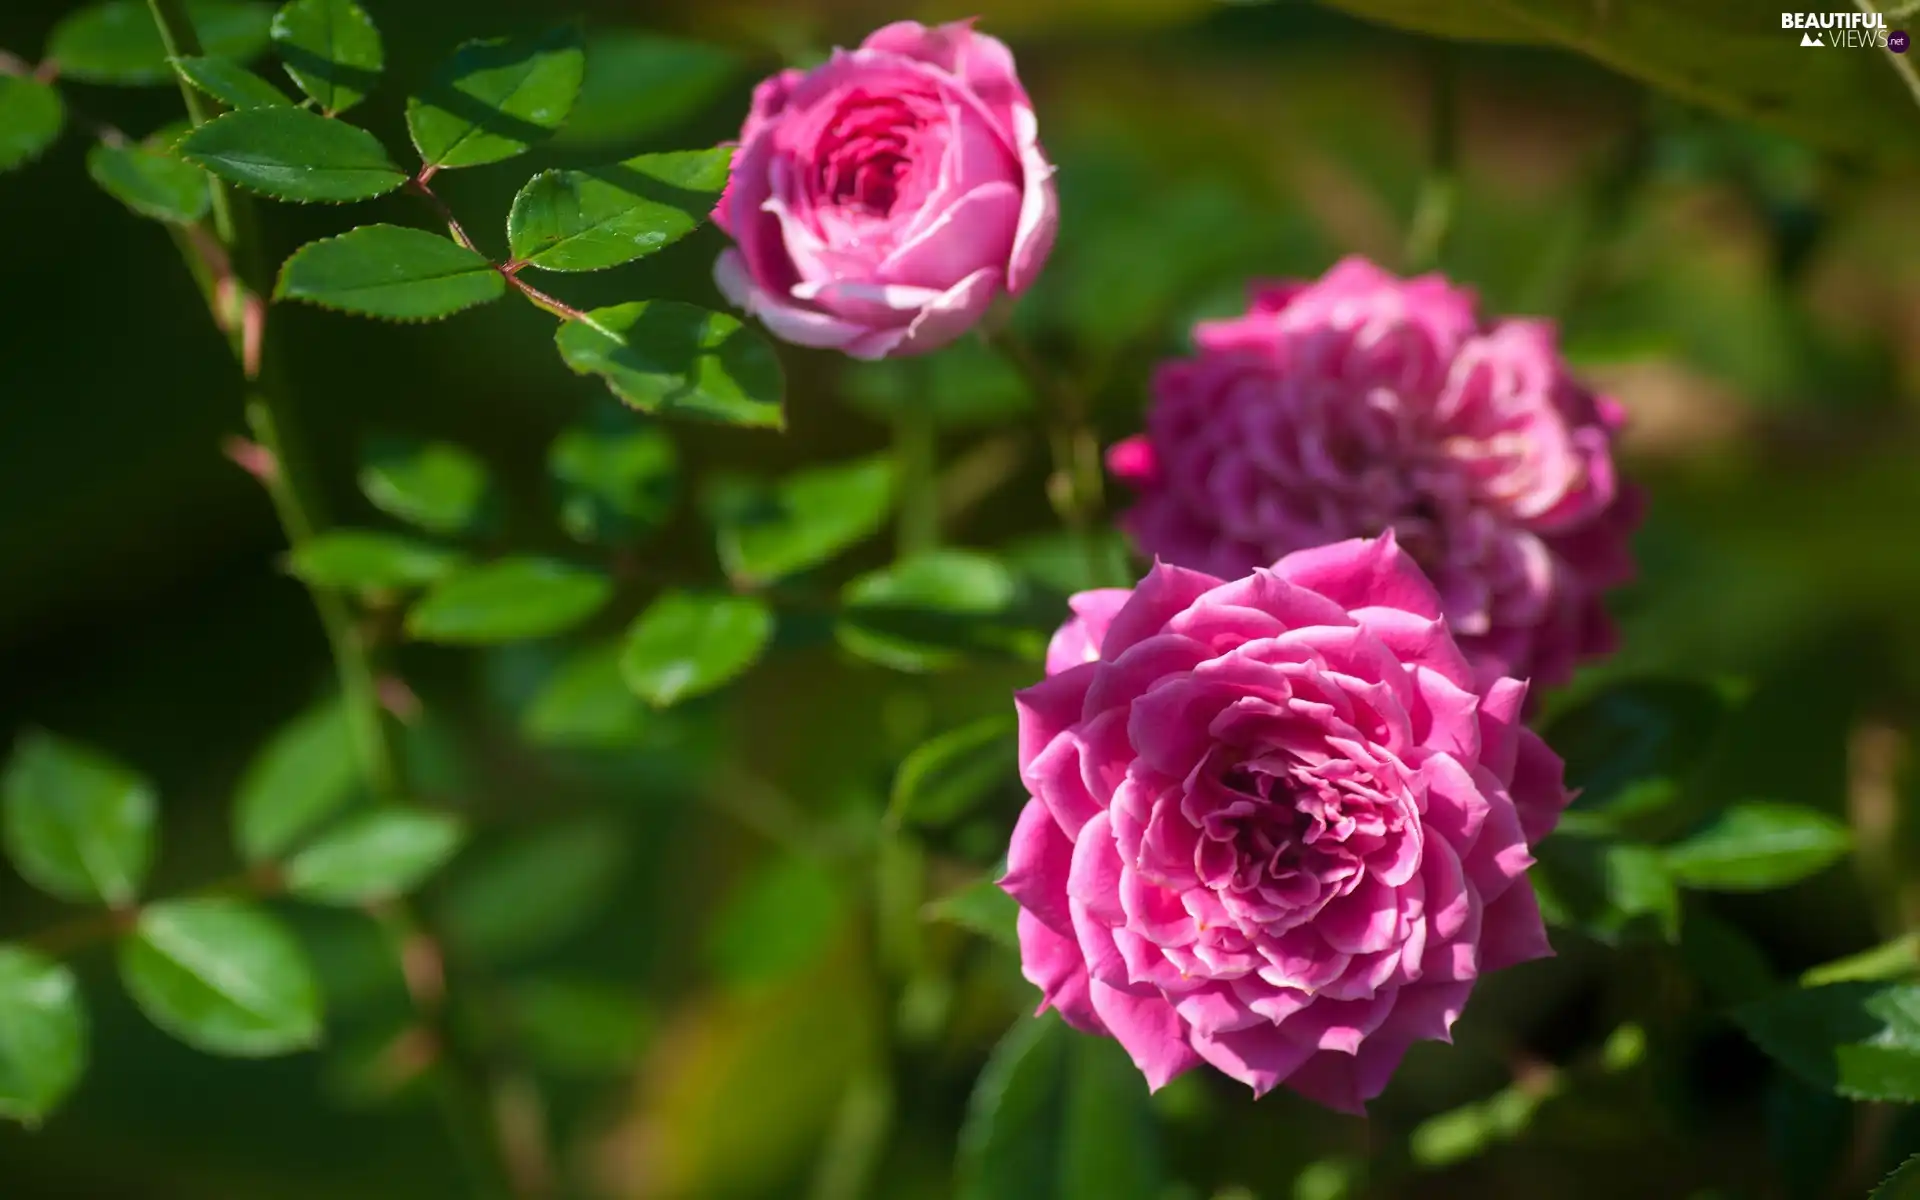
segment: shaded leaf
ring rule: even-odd
[[[4,840],[7,854],[24,879],[41,890],[60,899],[123,906],[137,897],[154,852],[156,796],[150,784],[138,775],[97,752],[38,730],[22,736],[0,782],[0,804],[4,804]]]
[[[1754,891],[1786,886],[1826,868],[1849,851],[1852,839],[1845,826],[1815,809],[1767,802],[1744,802],[1728,808],[1706,828],[1665,849],[1666,867],[1683,886],[1701,890],[1726,891]]]
[[[642,301],[589,311],[583,320],[565,321],[555,335],[561,359],[576,373],[601,375],[615,395],[643,412],[676,414],[753,427],[780,428],[785,424],[781,408],[784,383],[777,356],[766,340],[731,316],[672,301]]]
[[[1619,843],[1607,846],[1605,858],[1607,894],[1614,907],[1624,918],[1649,917],[1654,921],[1663,939],[1671,943],[1678,940],[1681,914],[1678,887],[1659,850],[1646,846]]]
[[[1733,1011],[1734,1019],[1762,1050],[1812,1085],[1856,1099],[1920,1102],[1920,985],[1851,982],[1785,991],[1746,1004]]]
[[[742,674],[757,661],[772,638],[775,622],[771,609],[757,596],[671,591],[661,595],[638,616],[627,632],[620,665],[629,689],[651,705],[665,707],[717,689]]]
[[[177,73],[195,88],[234,109],[287,106],[292,103],[287,96],[272,84],[247,68],[229,59],[208,56],[174,58],[170,60]]]
[[[338,203],[375,198],[397,189],[408,177],[390,161],[376,137],[353,125],[290,106],[244,109],[226,113],[194,129],[178,146],[179,154],[233,184],[284,201]]]
[[[557,145],[585,146],[627,142],[667,130],[693,116],[720,98],[741,67],[738,57],[723,47],[639,30],[607,28],[589,33],[585,48],[585,78],[570,119],[555,137]]]
[[[314,586],[371,590],[404,589],[434,583],[464,564],[463,554],[404,535],[372,530],[338,529],[317,535],[296,548],[289,557],[291,571],[304,582]]]
[[[1683,680],[1649,679],[1629,681],[1610,687],[1554,719],[1545,730],[1546,741],[1566,760],[1568,785],[1582,789],[1574,804],[1581,810],[1601,811],[1624,799],[1632,786],[1651,780],[1672,780],[1701,759],[1728,708],[1718,691],[1704,684]]]
[[[290,77],[326,114],[337,114],[360,102],[377,82],[384,63],[382,40],[370,16],[352,0],[292,0],[275,13],[270,34]]]
[[[507,222],[513,259],[549,271],[593,271],[616,266],[652,253],[684,237],[706,220],[727,180],[730,148],[706,150],[644,154],[613,165],[582,169],[545,171],[535,176],[516,196]]]
[[[1542,44],[1585,54],[1611,68],[1688,101],[1768,125],[1812,142],[1872,154],[1918,145],[1910,118],[1911,98],[1904,93],[1895,74],[1872,48],[1829,47],[1811,55],[1800,48],[1800,33],[1781,29],[1773,11],[1758,12],[1714,0],[1616,6],[1598,9],[1584,0],[1473,0],[1437,5],[1417,0],[1323,0],[1334,7],[1415,32],[1468,40]]]
[[[719,555],[728,576],[752,584],[773,581],[818,564],[878,532],[887,519],[894,497],[894,465],[884,456],[803,469],[771,485],[742,485],[721,496],[715,504]]]
[[[843,367],[841,395],[855,406],[880,420],[891,421],[905,408],[930,411],[936,425],[954,429],[994,426],[1015,422],[1034,409],[1033,389],[1006,359],[978,338],[961,339],[938,354],[926,357],[848,363]]]
[[[338,700],[328,700],[295,718],[275,733],[250,762],[236,793],[233,824],[237,846],[243,859],[252,864],[277,857],[291,849],[350,801],[359,780],[360,768],[348,716]]]
[[[833,872],[815,860],[791,856],[774,860],[751,873],[726,896],[714,913],[706,931],[706,958],[711,969],[726,983],[739,988],[761,985],[800,971],[817,960],[839,929],[846,906]]]
[[[592,617],[612,595],[611,581],[598,572],[544,559],[516,557],[470,567],[443,580],[409,611],[405,625],[410,635],[423,640],[467,644],[523,640],[557,635]]]
[[[58,136],[64,123],[65,109],[58,92],[55,88],[30,77],[0,74],[0,171],[12,170],[38,158]]]
[[[462,45],[420,94],[409,98],[407,112],[408,128],[424,164],[437,168],[471,167],[513,157],[551,136],[565,120],[581,87],[584,60],[578,31],[570,26],[552,30],[535,39],[471,41]]]
[[[23,946],[0,944],[0,1116],[34,1126],[60,1104],[79,1081],[87,1061],[86,1022],[75,977],[67,967]]]
[[[513,960],[557,942],[594,917],[619,886],[627,856],[624,831],[604,820],[592,818],[543,824],[508,841],[463,856],[446,883],[439,908],[445,935],[458,953],[491,962]]]
[[[639,743],[656,721],[652,713],[627,684],[621,669],[623,648],[619,641],[584,647],[554,671],[529,704],[520,722],[523,735],[534,744],[553,747],[611,749]]]
[[[470,451],[449,443],[378,437],[368,443],[359,477],[360,490],[376,508],[402,521],[441,535],[471,531],[483,519],[491,485],[486,465]]]
[[[166,49],[148,5],[140,0],[116,0],[84,8],[65,17],[49,35],[45,54],[58,62],[62,76],[89,83],[132,85],[164,84],[173,80]],[[187,11],[205,55],[243,61],[257,55],[267,44],[272,9],[263,4],[206,2],[187,4]]]
[[[1018,1022],[994,1049],[975,1086],[961,1133],[956,1171],[958,1200],[1157,1200],[1163,1187],[1157,1137],[1145,1080],[1112,1040],[1076,1036],[1052,1013]]]
[[[410,228],[375,223],[302,246],[282,266],[274,293],[275,300],[297,299],[342,312],[399,320],[428,320],[441,318],[503,297],[508,287],[503,276],[485,257],[445,236]]]
[[[573,978],[541,978],[519,983],[508,989],[503,1003],[515,1046],[540,1068],[553,1074],[571,1077],[616,1076],[631,1070],[644,1050],[654,1022],[642,997],[609,983]]]
[[[1009,613],[1021,597],[1017,579],[1000,561],[974,550],[942,549],[913,556],[854,579],[842,591],[843,615],[835,628],[840,645],[857,656],[897,670],[915,672],[939,670],[964,662],[965,650],[972,641],[992,642],[995,619]],[[924,642],[896,631],[903,623],[910,626],[917,620],[944,635]],[[887,619],[901,614],[912,614],[903,621]]]
[[[320,993],[300,945],[278,921],[258,908],[235,900],[207,898],[160,902],[142,910],[136,929],[121,943],[119,957],[121,979],[135,1002],[154,1024],[182,1041],[208,1053],[239,1057],[265,1057],[295,1052],[317,1044],[320,1034]]]
[[[926,919],[949,922],[983,936],[1011,950],[1019,950],[1017,928],[1019,904],[995,882],[1002,871],[997,871],[926,905],[922,913]]]
[[[548,469],[560,488],[560,519],[564,530],[577,541],[609,543],[629,539],[660,526],[671,511],[678,485],[678,457],[674,443],[665,430],[653,424],[631,424],[613,430],[576,426],[563,431],[551,444],[548,455]]]
[[[1908,1158],[1882,1181],[1871,1194],[1868,1200],[1920,1200],[1920,1152]]]
[[[890,820],[934,827],[944,826],[968,814],[995,791],[1019,791],[1017,729],[1012,714],[991,716],[947,731],[917,746],[902,762],[895,777],[888,814]]]
[[[363,813],[333,829],[289,860],[284,874],[289,892],[303,899],[335,905],[357,905],[409,894],[454,856],[466,836],[462,821],[449,814],[399,808],[389,808]]]
[[[1079,533],[1061,531],[1024,537],[1002,546],[999,552],[1008,565],[1042,586],[1062,596],[1099,588],[1132,587],[1141,578],[1124,536],[1115,529]]]
[[[136,214],[154,220],[185,225],[198,221],[209,211],[211,200],[207,177],[199,168],[166,152],[139,145],[110,145],[101,141],[90,148],[87,157],[87,171],[95,183]]]

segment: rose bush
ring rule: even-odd
[[[1071,1025],[1117,1038],[1154,1087],[1204,1060],[1262,1093],[1282,1083],[1324,1104],[1353,1112],[1378,1093],[1412,1041],[1446,1038],[1479,973],[1551,953],[1525,869],[1567,801],[1560,759],[1519,722],[1526,685],[1509,677],[1478,682],[1446,627],[1440,596],[1390,534],[1302,551],[1232,581],[1159,563],[1136,589],[1082,593],[1051,647],[1046,680],[1018,694],[1021,777],[1032,795],[1013,833],[1003,886],[1021,905],[1018,928],[1025,974]]]
[[[1436,584],[1459,644],[1483,675],[1529,677],[1538,688],[1563,682],[1578,660],[1610,650],[1614,636],[1600,596],[1633,574],[1627,537],[1638,518],[1638,498],[1616,480],[1611,448],[1622,410],[1572,380],[1548,323],[1530,320],[1481,321],[1473,295],[1438,276],[1399,280],[1360,258],[1348,258],[1313,284],[1259,285],[1245,315],[1196,326],[1197,357],[1164,363],[1155,376],[1146,433],[1113,448],[1109,466],[1140,489],[1140,502],[1122,521],[1146,553],[1229,579],[1302,548],[1391,529]]]
[[[715,220],[737,243],[718,260],[715,277],[723,293],[785,340],[869,359],[926,352],[953,341],[978,321],[997,296],[1022,292],[1037,275],[1053,244],[1058,216],[1051,169],[1039,145],[1035,115],[1006,45],[959,22],[931,28],[909,21],[886,26],[812,71],[787,70],[758,85]]]

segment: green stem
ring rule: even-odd
[[[254,467],[266,488],[289,545],[297,549],[317,534],[325,522],[317,491],[311,487],[291,401],[272,357],[264,352],[266,314],[264,261],[250,204],[213,181],[214,226],[236,272],[240,318],[229,331],[235,356],[253,391],[246,404],[245,420],[266,458]],[[513,1197],[500,1130],[488,1113],[485,1068],[467,1054],[448,1016],[443,996],[410,986],[419,1020],[437,1036],[442,1062],[436,1080],[451,1137],[484,1197]],[[311,588],[311,593],[332,655],[364,779],[377,800],[399,800],[403,787],[401,760],[380,698],[370,649],[356,627],[345,597],[333,589]],[[392,936],[404,970],[424,954],[441,970],[438,943],[404,903],[394,903],[379,917]],[[196,56],[201,49],[182,0],[148,0],[169,56]],[[197,126],[213,117],[212,105],[182,80],[182,91],[190,117]]]
[[[203,52],[198,37],[187,13],[184,0],[149,0],[149,5],[168,57],[197,57]],[[222,243],[233,246],[237,236],[232,197],[224,183],[210,175],[213,223]],[[203,124],[216,115],[211,101],[183,79],[178,82],[189,116],[195,126]]]
[[[1047,483],[1048,500],[1064,526],[1082,542],[1091,578],[1098,579],[1105,573],[1099,546],[1092,536],[1104,505],[1104,471],[1098,442],[1083,395],[1058,381],[1023,340],[1009,328],[1004,327],[982,334],[987,345],[1001,355],[1025,381],[1044,411],[1053,469]]]
[[[909,396],[894,416],[894,437],[900,493],[896,551],[903,557],[933,549],[939,542],[939,493],[937,431],[932,411],[918,396]]]
[[[1457,203],[1458,183],[1458,105],[1457,68],[1452,47],[1438,42],[1433,47],[1430,122],[1430,164],[1417,201],[1405,251],[1406,267],[1411,272],[1424,271],[1439,266]]]

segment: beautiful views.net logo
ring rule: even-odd
[[[1850,12],[1787,12],[1782,14],[1782,29],[1801,31],[1800,45],[1808,47],[1831,47],[1873,49],[1893,49],[1897,54],[1907,49],[1907,36],[1904,31],[1888,31],[1884,13],[1854,11]]]

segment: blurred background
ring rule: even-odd
[[[533,169],[728,140],[757,77],[899,18],[968,16],[1013,44],[1055,161],[1064,212],[1059,250],[1017,319],[1092,394],[1103,442],[1135,430],[1151,362],[1181,349],[1192,320],[1236,308],[1248,278],[1317,274],[1347,252],[1397,266],[1433,155],[1434,78],[1450,72],[1458,90],[1457,188],[1441,265],[1495,310],[1558,318],[1569,357],[1629,410],[1626,467],[1651,493],[1638,583],[1616,597],[1625,649],[1548,706],[1562,710],[1614,677],[1681,673],[1744,698],[1699,766],[1700,789],[1818,806],[1855,826],[1861,852],[1786,893],[1689,901],[1679,941],[1555,930],[1560,955],[1486,980],[1451,1046],[1420,1045],[1365,1123],[1196,1071],[1153,1099],[1168,1197],[1229,1200],[1358,1196],[1859,1196],[1920,1139],[1912,1110],[1842,1102],[1777,1073],[1715,1006],[1911,928],[1920,894],[1907,852],[1920,687],[1920,261],[1913,208],[1920,115],[1880,53],[1760,81],[1762,124],[1676,99],[1565,50],[1492,41],[1440,44],[1309,3],[1226,5],[1210,0],[991,0],[971,5],[785,0],[573,1],[591,32],[587,92],[568,130],[519,164],[442,176],[444,198],[496,250],[510,196]],[[841,864],[873,835],[902,755],[936,732],[1005,707],[1038,668],[1019,662],[905,677],[847,655],[825,619],[782,619],[778,655],[730,691],[661,716],[612,702],[566,710],[542,684],[617,631],[640,588],[587,637],[476,653],[407,646],[399,662],[425,706],[407,747],[422,799],[469,813],[481,834],[428,895],[483,1025],[512,1066],[500,1103],[562,1194],[664,1198],[833,1196],[876,1106],[869,1086],[885,1044],[898,1043],[890,1133],[868,1196],[945,1197],[972,1085],[995,1041],[1035,1000],[1006,947],[940,920],[919,930],[923,967],[902,993],[877,977],[873,915]],[[255,748],[329,686],[327,651],[263,495],[219,450],[241,428],[239,379],[162,227],[132,219],[85,177],[85,138],[71,132],[34,170],[0,177],[0,579],[0,740],[38,726],[105,748],[158,782],[163,824],[156,890],[190,887],[231,871],[229,797]],[[84,956],[94,1065],[66,1109],[37,1133],[0,1127],[0,1191],[11,1198],[442,1197],[468,1194],[433,1109],[391,1053],[405,991],[370,924],[355,915],[288,908],[326,987],[329,1038],[320,1052],[261,1063],[201,1057],[150,1028],[113,985],[110,953]],[[554,360],[547,317],[501,304],[423,328],[381,325],[301,307],[276,310],[276,330],[335,520],[379,525],[355,479],[369,437],[448,440],[480,455],[498,487],[489,543],[579,555],[555,519],[546,444],[607,397]],[[945,412],[943,500],[953,541],[999,549],[1060,589],[1079,584],[1046,541],[1045,449],[1017,380],[965,349],[918,377],[787,348],[788,434],[673,425],[683,485],[663,528],[624,551],[663,571],[713,575],[701,481],[883,449],[888,392],[919,387]],[[368,0],[388,44],[387,78],[358,117],[397,150],[404,92],[462,37],[526,30],[563,14],[532,0]],[[580,308],[645,293],[721,307],[708,275],[723,239],[708,229],[643,262],[552,288]],[[1012,775],[982,809],[925,839],[936,893],[990,869],[1021,801]],[[1715,58],[1782,36],[1773,13],[1729,3],[1674,6],[1708,16],[1667,53]],[[72,86],[73,102],[139,136],[178,117],[175,92]],[[31,60],[69,4],[14,0],[0,7],[0,47]],[[27,936],[58,919],[57,907],[0,871],[0,937]],[[275,255],[345,226],[336,209],[265,208]],[[830,585],[887,560],[875,543],[825,570]],[[403,197],[356,209],[354,219],[422,223]],[[1659,64],[1684,94],[1714,101],[1678,61]]]

